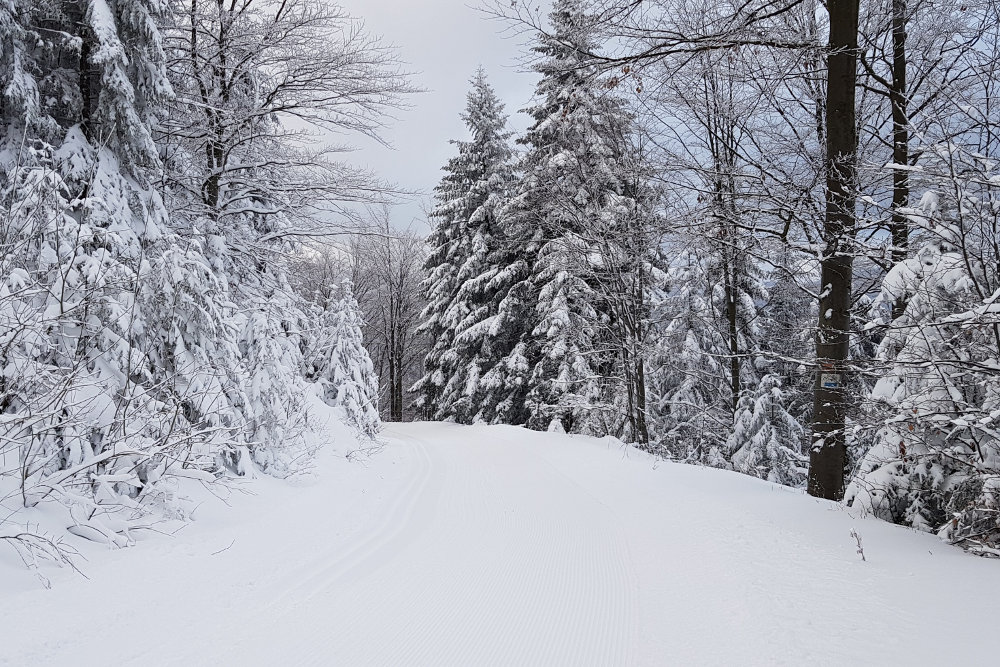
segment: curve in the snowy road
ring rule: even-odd
[[[410,448],[424,461],[419,473],[424,479],[406,490],[374,532],[353,552],[311,572],[267,608],[269,626],[242,633],[237,649],[227,648],[224,655],[260,665],[279,659],[296,664],[381,665],[614,665],[627,664],[635,611],[634,578],[627,569],[626,545],[609,510],[543,461],[533,459],[530,449],[514,453],[509,442],[481,437],[470,440],[462,428],[443,429],[438,425],[433,439],[422,437],[419,426],[388,432],[394,446]]]

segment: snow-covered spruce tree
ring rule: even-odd
[[[444,167],[447,172],[437,189],[438,204],[430,215],[437,221],[428,242],[432,250],[424,265],[427,272],[423,285],[428,303],[422,315],[425,319],[420,331],[426,332],[433,346],[425,361],[425,374],[412,388],[417,394],[416,405],[427,417],[468,422],[485,417],[480,402],[479,378],[499,360],[493,346],[491,327],[497,312],[496,295],[508,267],[498,263],[499,255],[508,253],[501,214],[514,180],[513,155],[502,104],[480,68],[473,80],[462,117],[471,135],[470,141],[454,141],[459,153]]]
[[[804,484],[807,471],[807,457],[800,452],[803,428],[785,408],[785,399],[779,378],[773,374],[765,374],[755,389],[744,392],[737,406],[733,430],[728,439],[729,458],[734,470],[789,486],[800,486]]]
[[[319,383],[323,389],[322,397],[328,405],[342,408],[348,422],[369,438],[375,437],[381,426],[379,411],[379,383],[369,354],[363,343],[362,328],[364,324],[360,308],[355,298],[349,281],[344,281],[324,305],[314,304],[313,309],[315,333],[310,338],[309,345],[304,355],[305,375],[308,380]]]
[[[595,174],[594,168],[612,156],[605,154],[609,128],[602,137],[597,124],[608,121],[597,107],[606,93],[595,89],[593,69],[576,70],[575,56],[580,48],[593,48],[592,24],[579,1],[563,0],[555,3],[549,17],[553,36],[542,35],[534,49],[542,59],[535,67],[541,78],[536,86],[537,103],[527,110],[534,122],[520,142],[527,147],[523,165],[524,179],[511,207],[511,215],[535,231],[530,283],[534,311],[529,334],[530,390],[525,399],[531,427],[544,430],[553,427],[571,432],[585,420],[588,407],[599,407],[601,397],[597,370],[592,367],[597,322],[596,297],[583,276],[578,259],[586,254],[586,242],[580,235],[601,207],[603,191],[614,173]]]
[[[533,429],[561,428],[570,432],[623,435],[627,425],[616,399],[627,392],[622,380],[623,347],[614,306],[620,289],[634,286],[632,281],[611,279],[611,275],[629,271],[644,275],[648,270],[645,251],[626,264],[622,250],[635,236],[628,226],[651,217],[637,214],[643,184],[635,185],[635,175],[641,173],[632,143],[633,119],[623,100],[614,93],[614,83],[598,80],[595,68],[583,65],[582,52],[596,48],[596,22],[586,14],[586,3],[567,0],[556,2],[550,15],[551,34],[542,34],[534,49],[541,59],[534,69],[542,76],[535,91],[538,102],[527,110],[534,122],[521,141],[527,148],[522,167],[525,176],[505,213],[511,230],[518,230],[524,240],[518,250],[527,263],[507,294],[509,317],[502,309],[497,322],[510,329],[502,334],[512,347],[507,357],[484,381],[491,387],[518,388],[502,400]]]
[[[814,318],[816,303],[809,289],[802,288],[818,285],[817,265],[814,258],[792,252],[784,243],[763,244],[762,251],[768,259],[770,266],[763,275],[767,292],[767,303],[760,309],[759,342],[764,358],[764,372],[776,374],[780,378],[785,408],[803,426],[810,424],[815,377],[806,362],[813,353],[812,329],[802,326],[803,316],[809,321]]]
[[[726,341],[718,326],[719,320],[705,266],[711,261],[693,247],[678,247],[670,251],[671,259],[667,266],[665,284],[654,303],[654,320],[657,324],[650,361],[650,392],[651,414],[655,436],[653,450],[681,460],[704,463],[718,467],[728,467],[725,455],[725,438],[731,427],[726,360],[727,352]]]
[[[3,457],[16,456],[21,488],[26,505],[50,496],[82,510],[73,515],[110,541],[120,544],[129,522],[120,520],[116,529],[99,523],[100,508],[106,504],[139,512],[171,498],[171,486],[162,482],[185,467],[187,476],[216,466],[213,425],[192,419],[188,409],[200,388],[177,382],[164,362],[171,344],[160,332],[181,325],[177,312],[163,307],[171,298],[159,277],[188,273],[186,303],[197,303],[212,279],[205,280],[206,264],[195,247],[178,256],[164,205],[154,187],[160,163],[150,127],[170,93],[157,23],[166,6],[154,0],[92,1],[77,3],[45,2],[5,3],[3,80],[0,195],[6,214],[2,229],[4,286],[0,392],[0,408],[5,414]]]

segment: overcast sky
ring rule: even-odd
[[[448,140],[467,138],[465,128],[459,116],[464,107],[470,80],[480,64],[485,68],[490,81],[506,105],[513,129],[520,131],[527,127],[527,115],[516,113],[530,101],[536,79],[534,74],[525,72],[519,61],[524,52],[519,39],[501,36],[505,24],[490,19],[475,9],[478,0],[332,0],[363,20],[371,33],[383,36],[386,42],[397,46],[407,69],[414,72],[413,83],[427,91],[410,97],[411,109],[399,111],[386,137],[393,145],[393,150],[383,148],[372,142],[356,142],[362,148],[352,156],[352,162],[373,168],[382,176],[406,189],[430,192],[442,176],[441,168],[455,152]],[[430,197],[423,197],[399,206],[393,212],[395,226],[405,228],[411,221],[415,231],[427,233],[423,210]]]

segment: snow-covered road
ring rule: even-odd
[[[857,519],[838,506],[732,473],[661,463],[617,443],[498,427],[413,424],[390,427],[386,449],[361,466],[326,456],[313,483],[297,486],[264,478],[253,483],[254,496],[233,496],[230,508],[207,502],[195,523],[173,538],[157,536],[126,550],[89,554],[88,580],[60,572],[47,592],[0,561],[0,584],[12,583],[0,599],[0,664],[21,665],[552,665],[853,664],[857,665],[992,664],[996,600],[1000,599],[1000,564],[966,555],[929,537],[871,520]],[[857,555],[851,528],[862,536],[867,563]]]

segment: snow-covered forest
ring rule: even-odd
[[[463,117],[469,129],[439,184],[424,278],[424,330],[432,343],[415,401],[426,419],[523,425],[533,429],[616,437],[671,460],[735,470],[859,507],[885,519],[932,532],[980,553],[1000,556],[1000,448],[996,428],[1000,415],[1000,279],[996,70],[1000,62],[1000,5],[989,1],[956,4],[914,0],[857,3],[800,1],[749,3],[557,0],[548,15],[532,4],[498,2],[492,12],[532,38],[528,60],[539,77],[527,132],[511,140],[503,105],[481,71],[474,76]]]
[[[110,662],[179,660],[185,664],[302,664],[715,664],[927,659],[915,641],[894,654],[824,602],[853,590],[861,611],[890,624],[894,612],[948,601],[912,629],[974,635],[992,607],[963,606],[1000,579],[1000,551],[1000,3],[995,0],[482,0],[475,11],[513,44],[535,87],[530,102],[504,96],[490,71],[464,55],[449,63],[449,77],[467,82],[465,105],[445,112],[462,122],[433,192],[413,192],[365,165],[355,145],[386,145],[394,122],[432,95],[399,49],[333,0],[0,0],[0,586],[21,595],[0,607],[0,645],[17,636],[11,664],[106,664],[118,621],[137,626]],[[118,620],[45,653],[29,646],[48,635],[16,611],[47,606],[16,578],[25,572],[58,593],[59,628],[103,594]],[[744,649],[684,625],[729,608],[719,571],[747,598]],[[184,643],[156,633],[181,630],[168,619],[122,617],[142,586],[159,614],[183,616]],[[425,219],[404,224],[393,211],[423,196]],[[790,605],[812,571],[835,573],[809,582],[807,606]],[[974,639],[960,642],[966,662],[984,656]],[[825,643],[838,633],[861,633],[834,651]],[[935,586],[899,579],[897,563]],[[358,643],[340,646],[325,621]],[[222,651],[217,634],[242,638]],[[66,579],[92,567],[94,581]],[[118,555],[145,548],[149,561]]]
[[[186,511],[174,499],[177,478],[213,479],[257,471],[289,475],[303,461],[306,395],[318,394],[368,437],[378,430],[378,380],[362,338],[363,319],[349,281],[311,280],[300,258],[317,256],[306,242],[344,231],[351,204],[377,205],[392,193],[389,184],[343,160],[343,148],[320,140],[331,132],[377,136],[385,115],[410,89],[394,54],[338,7],[308,0],[235,3],[155,0],[11,0],[0,8],[2,98],[0,102],[0,200],[4,212],[0,280],[0,435],[3,493],[16,495],[25,508],[53,499],[67,505],[77,531],[123,545],[147,517]],[[25,532],[11,543],[27,560],[55,553],[55,544]]]

